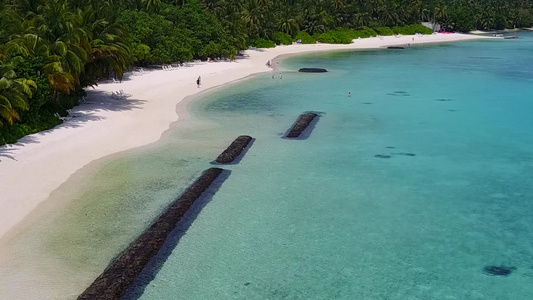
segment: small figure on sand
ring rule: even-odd
[[[271,67],[271,62],[269,59],[266,64],[268,66],[266,67]]]
[[[197,83],[197,87],[200,88],[201,84],[201,77],[199,76],[196,82]]]

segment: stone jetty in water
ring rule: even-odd
[[[179,222],[195,202],[212,184],[224,170],[220,168],[211,168],[206,171],[173,203],[169,207],[157,220],[154,224],[150,227],[104,270],[104,271],[78,298],[78,300],[109,300],[120,299],[128,288],[139,275],[152,258],[157,254],[165,242],[169,234],[175,229]]]

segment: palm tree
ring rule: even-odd
[[[350,5],[344,0],[331,0],[331,1],[328,5],[330,6],[327,10],[329,14],[333,17],[334,22],[333,22],[335,27],[344,25],[351,22],[351,17],[348,11],[350,9]]]
[[[53,53],[50,42],[41,38],[35,34],[24,34],[15,38],[6,44],[5,50],[6,54],[15,58],[19,56],[24,58],[36,56],[42,57],[44,62],[42,69],[42,74],[47,76],[52,86],[59,90],[68,92],[74,88],[75,79],[72,74],[64,70],[61,61],[61,57]],[[56,44],[56,48],[60,48],[60,46]]]
[[[13,1],[13,3],[19,12],[20,16],[26,19],[32,18],[37,15],[39,15],[42,11],[42,5],[43,1],[41,0],[16,0],[18,1]]]
[[[422,8],[420,12],[420,20],[423,22],[430,21],[430,13],[428,9],[424,8]]]
[[[494,14],[487,10],[483,10],[477,17],[477,22],[480,28],[483,29],[488,30],[486,29],[491,29],[494,23],[495,19]]]
[[[227,15],[232,15],[240,13],[244,10],[244,1],[240,0],[225,0],[226,4],[224,5],[222,5],[222,7],[226,7],[226,11]]]
[[[265,18],[264,11],[264,7],[258,5],[258,0],[247,0],[244,12],[244,17],[246,21],[246,24],[253,36],[254,35],[261,35],[261,33],[264,33],[263,22]]]
[[[215,0],[206,0],[204,1],[203,1],[206,8],[212,11],[214,11],[220,7],[220,3],[223,1]]]
[[[398,25],[402,22],[401,21],[397,13],[396,12],[396,8],[394,7],[389,7],[383,11],[381,15],[381,18],[382,22],[388,26],[393,26]]]
[[[77,77],[64,67],[68,60],[72,60],[71,65],[77,63],[78,57],[74,58],[72,53],[67,51],[64,43],[59,41],[53,44],[35,34],[28,33],[23,35],[17,36],[8,43],[5,48],[5,53],[11,57],[21,56],[25,58],[35,56],[39,56],[43,58],[44,64],[41,71],[43,75],[47,76],[50,83],[55,90],[63,91],[68,93],[73,90],[78,82]],[[76,68],[81,67],[78,64]]]
[[[22,21],[19,16],[11,6],[6,6],[0,3],[0,45],[8,42],[12,34],[16,33],[21,31]]]
[[[34,81],[23,78],[17,78],[16,74],[13,70],[12,64],[5,64],[0,62],[0,128],[6,122],[11,125],[15,121],[21,118],[18,111],[26,110],[29,108],[28,99],[32,97],[33,92],[37,87]]]
[[[366,10],[373,19],[378,19],[380,14],[384,7],[384,5],[383,0],[373,0],[365,3],[365,6]]]
[[[56,2],[47,2],[42,8],[42,13],[24,22],[23,27],[23,33],[13,37],[6,47],[6,51],[12,56],[19,56],[26,57],[38,55],[44,58],[43,74],[47,76],[54,90],[68,93],[76,88],[80,84],[79,77],[84,71],[84,66],[87,60],[87,53],[86,49],[90,47],[89,42],[90,37],[83,27],[83,17],[69,9],[66,0],[60,0]]]
[[[317,7],[311,7],[306,14],[306,18],[303,22],[303,27],[306,32],[310,34],[318,33],[322,33],[326,31],[326,27],[328,24],[328,16],[326,12]]]
[[[161,6],[162,5],[161,0],[142,0],[142,2],[146,11],[157,11]]]
[[[299,29],[298,21],[297,20],[295,16],[295,12],[291,9],[286,9],[281,11],[280,18],[280,22],[278,28],[281,31],[289,34],[294,36],[294,35]]]
[[[447,6],[445,5],[441,5],[434,8],[434,21],[435,23],[439,23],[442,25],[446,24],[446,21],[448,17],[448,13]]]
[[[120,80],[124,73],[129,67],[131,63],[131,56],[129,46],[124,38],[126,35],[123,28],[116,22],[105,7],[99,7],[100,12],[96,13],[91,7],[83,11],[84,27],[91,38],[87,50],[87,60],[85,66],[85,71],[82,77],[82,86],[94,85],[99,78],[106,76],[113,71]],[[101,15],[108,16],[104,19],[99,19],[96,15]]]
[[[356,27],[360,27],[367,26],[369,25],[371,21],[371,17],[368,12],[359,12],[354,15],[353,25]]]

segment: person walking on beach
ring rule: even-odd
[[[201,77],[199,76],[196,82],[197,83],[197,87],[200,88],[201,82]]]

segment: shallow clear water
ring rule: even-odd
[[[533,160],[533,68],[533,34],[522,34],[520,40],[459,43],[408,49],[404,51],[372,51],[314,55],[289,59],[283,63],[286,71],[308,66],[328,68],[327,74],[304,74],[285,72],[282,80],[264,74],[243,82],[196,102],[192,109],[197,117],[219,125],[211,131],[202,131],[203,137],[225,136],[228,141],[240,134],[249,134],[257,139],[242,161],[231,167],[232,173],[186,231],[179,234],[179,244],[167,248],[169,256],[156,273],[151,267],[125,299],[488,299],[530,299],[533,294]],[[323,114],[307,140],[289,140],[280,138],[303,111],[317,111]],[[488,276],[483,268],[491,265],[517,268],[508,277]]]
[[[533,34],[521,34],[521,39],[446,44],[419,47],[398,51],[370,51],[312,55],[284,60],[283,80],[262,74],[197,100],[190,106],[195,118],[178,123],[159,143],[133,151],[125,157],[109,161],[105,166],[79,175],[75,190],[61,192],[74,199],[54,214],[41,229],[62,227],[44,237],[48,250],[72,266],[97,272],[159,214],[237,135],[248,134],[257,139],[239,164],[227,167],[232,172],[208,204],[188,219],[188,230],[176,233],[160,258],[144,274],[124,299],[530,299],[533,294],[533,148]],[[321,111],[321,118],[307,140],[281,139],[301,112]],[[483,269],[489,265],[516,267],[508,277],[488,276]],[[290,71],[306,66],[323,67],[331,71],[324,74],[302,74]]]

